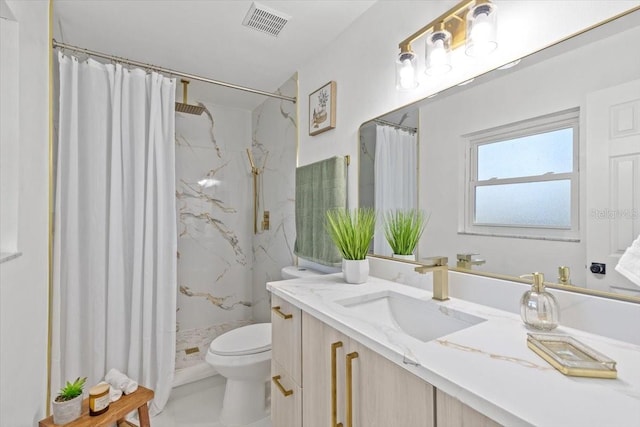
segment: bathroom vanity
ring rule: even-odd
[[[367,426],[517,426],[635,426],[640,425],[640,346],[563,326],[552,332],[569,335],[617,361],[617,379],[578,378],[563,375],[527,347],[527,330],[516,314],[455,298],[442,302],[433,301],[430,291],[374,277],[362,285],[347,285],[340,274],[268,283],[267,288],[272,294],[273,343],[272,348],[272,418],[274,426]]]

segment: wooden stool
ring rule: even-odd
[[[125,420],[126,415],[137,409],[140,423],[140,427],[150,427],[150,422],[147,403],[154,397],[154,392],[140,385],[135,392],[128,395],[123,395],[118,401],[110,403],[109,409],[104,413],[98,416],[89,416],[89,398],[83,400],[81,417],[70,423],[64,424],[65,427],[98,427],[109,426],[114,423],[117,423],[118,427],[134,426]],[[59,426],[53,422],[53,416],[44,419],[39,422],[39,427]]]

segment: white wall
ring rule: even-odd
[[[5,254],[17,252],[18,189],[19,176],[18,162],[19,158],[19,118],[17,105],[19,98],[19,57],[18,52],[19,34],[19,26],[8,9],[6,3],[2,0],[0,3],[2,15],[0,15],[0,192],[2,203],[0,203],[0,254]],[[6,256],[0,255],[0,262]]]
[[[452,6],[455,1],[378,1],[323,51],[315,53],[312,59],[299,68],[299,103],[300,113],[299,142],[298,165],[304,165],[336,155],[350,155],[357,160],[358,146],[358,128],[363,122],[439,91],[539,49],[576,32],[640,4],[640,1],[586,1],[525,0],[519,1],[496,0],[499,10],[498,35],[499,49],[484,61],[475,61],[465,57],[461,48],[454,53],[454,70],[446,76],[424,82],[415,92],[403,93],[395,90],[395,59],[398,53],[398,43]],[[337,111],[336,128],[315,136],[309,136],[307,127],[308,115],[308,95],[332,79],[337,82]],[[351,206],[357,205],[357,176],[358,164],[355,160],[350,166],[349,179],[349,202]],[[424,53],[424,42],[421,38],[413,47],[416,53]]]
[[[48,63],[49,58],[48,21],[48,1],[12,1],[6,1],[19,24],[19,71],[20,75],[19,96],[19,157],[24,160],[19,167],[19,187],[18,246],[23,256],[0,265],[0,425],[10,427],[34,426],[45,414],[47,359],[48,229],[48,196],[49,186],[48,150],[49,90]]]
[[[640,76],[640,56],[627,54],[627,40],[640,40],[640,28],[635,28],[525,68],[514,68],[497,79],[464,90],[454,95],[443,98],[435,98],[420,109],[420,164],[420,181],[427,184],[420,187],[420,207],[433,214],[419,246],[420,254],[425,256],[448,255],[451,265],[455,264],[456,253],[477,252],[488,261],[475,269],[517,276],[538,271],[543,272],[549,282],[557,279],[557,267],[563,265],[571,267],[573,283],[584,286],[586,282],[586,253],[585,230],[586,220],[585,187],[586,183],[585,150],[587,136],[585,119],[586,95],[591,92],[620,84]],[[457,234],[460,227],[457,213],[464,211],[462,179],[465,175],[464,140],[463,135],[576,107],[581,108],[580,145],[580,171],[581,195],[580,224],[581,242],[552,241]],[[553,206],[540,206],[539,209],[553,209]]]

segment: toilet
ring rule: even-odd
[[[244,326],[227,332],[214,339],[210,346],[206,356],[206,361],[214,367],[218,373],[227,379],[220,421],[224,426],[246,426],[268,416],[269,412],[266,403],[266,383],[269,379],[271,356],[271,323],[260,323]]]
[[[234,329],[219,336],[212,341],[206,356],[206,361],[216,369],[218,373],[226,378],[226,385],[220,421],[223,426],[234,427],[242,427],[249,426],[269,416],[269,410],[266,393],[270,376],[271,354],[271,323],[257,323]],[[310,269],[300,269],[294,266],[281,269],[282,279],[290,279],[324,274]]]

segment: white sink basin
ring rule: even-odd
[[[421,299],[390,291],[383,291],[337,301],[335,302],[349,309],[353,314],[376,323],[397,329],[423,342],[427,342],[472,326],[487,320],[456,310],[450,309],[429,299]]]

